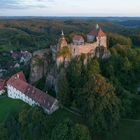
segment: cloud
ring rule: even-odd
[[[140,4],[140,0],[105,0],[107,1],[102,0],[102,5],[101,2],[98,0],[0,0],[0,16],[17,16],[15,15],[21,16],[19,15],[26,16],[52,16],[100,16],[98,15],[102,16],[106,15],[107,16],[130,16],[135,15],[139,16],[140,14],[140,10],[139,6]],[[127,1],[127,6],[126,4]]]
[[[0,0],[0,8],[6,9],[9,8],[7,9],[12,8],[16,8],[17,6],[18,4],[19,6],[19,1],[15,0]]]
[[[0,9],[19,9],[34,8],[45,8],[51,6],[53,3],[54,5],[55,0],[0,0]]]

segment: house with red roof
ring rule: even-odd
[[[55,111],[59,108],[58,104],[58,100],[46,93],[27,83],[23,72],[19,72],[11,77],[7,82],[7,91],[8,97],[15,99],[19,99],[27,103],[32,106],[38,105],[39,106],[43,108],[45,112],[47,112],[49,114],[53,113]]]
[[[7,80],[4,80],[0,79],[0,94],[1,96],[4,92],[5,94],[6,81]]]
[[[76,45],[83,45],[84,44],[84,40],[83,36],[79,35],[74,35],[73,40],[73,44]]]
[[[97,43],[97,47],[102,47],[107,48],[107,35],[105,34],[101,28],[98,30],[97,38],[96,36]]]

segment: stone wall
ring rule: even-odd
[[[107,48],[107,37],[105,36],[100,38],[97,37],[97,46],[102,46],[106,48]]]
[[[97,45],[96,46],[96,42],[94,43],[86,43],[82,45],[70,45],[69,48],[71,49],[72,57],[79,56],[82,54],[87,54],[94,53],[95,50]]]

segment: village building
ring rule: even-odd
[[[10,51],[11,55],[11,57],[15,60],[16,60],[20,59],[22,55],[20,51]]]
[[[4,94],[5,92],[6,80],[4,80],[0,79],[0,95]]]
[[[49,114],[53,113],[55,111],[59,108],[58,104],[58,100],[44,92],[27,83],[26,80],[25,76],[24,76],[23,72],[20,72],[16,74],[11,77],[7,82],[7,91],[8,97],[15,99],[19,99],[27,103],[32,106],[33,106],[37,105],[42,107],[46,113],[47,112]]]
[[[21,53],[22,55],[20,59],[20,63],[25,63],[25,64],[31,60],[32,56],[32,54],[30,52],[26,51],[21,51]]]
[[[20,64],[18,63],[17,62],[14,66],[14,68],[20,68]]]
[[[25,64],[31,60],[32,56],[32,54],[31,53],[27,51],[21,51],[23,50],[19,51],[10,51],[11,55],[12,58],[17,61],[18,59],[20,63],[25,63]]]

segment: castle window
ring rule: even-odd
[[[75,47],[74,49],[74,54],[75,52]]]

